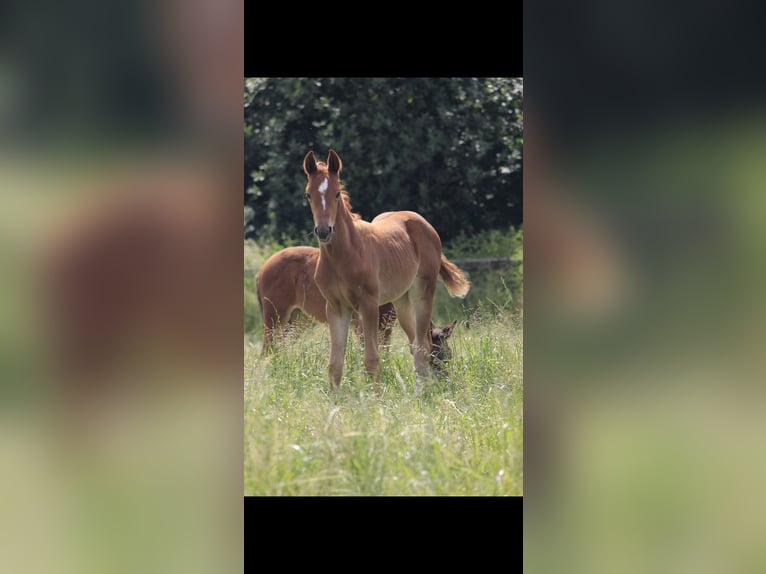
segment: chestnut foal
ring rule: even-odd
[[[410,342],[417,377],[416,392],[420,392],[421,378],[427,376],[432,344],[431,335],[431,315],[437,280],[441,277],[450,296],[464,297],[471,287],[463,272],[442,254],[440,235],[421,215],[411,211],[386,212],[367,222],[352,213],[348,195],[338,178],[343,165],[337,153],[331,149],[326,163],[318,162],[311,150],[304,158],[303,168],[308,180],[305,193],[310,205],[320,249],[314,280],[326,300],[326,313],[331,335],[331,351],[329,369],[331,387],[337,389],[341,381],[350,321],[355,310],[361,317],[364,334],[365,371],[372,377],[376,392],[380,392],[380,364],[377,336],[379,304],[393,303],[398,319]]]

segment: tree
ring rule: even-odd
[[[341,177],[350,193],[354,209],[368,221],[381,212],[407,209],[417,211],[432,223],[445,242],[461,233],[469,235],[480,230],[522,225],[522,80],[518,78],[292,78],[272,79],[252,78],[245,81],[245,231],[247,237],[306,243],[313,225],[302,195],[306,180],[301,168],[304,155],[312,148],[321,159],[333,147],[345,162]]]

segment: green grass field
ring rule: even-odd
[[[338,393],[330,393],[327,372],[329,333],[326,325],[314,325],[289,341],[278,354],[261,360],[259,340],[246,338],[244,393],[245,495],[523,495],[523,437],[522,330],[517,321],[500,318],[472,322],[470,329],[460,324],[450,340],[454,354],[448,378],[431,380],[420,396],[416,396],[413,362],[403,333],[398,326],[389,349],[383,353],[383,395],[376,397],[363,371],[363,356],[360,342],[351,336],[341,388]]]
[[[512,253],[517,264],[506,269],[468,273],[473,287],[465,299],[450,298],[440,281],[434,304],[434,320],[438,325],[459,321],[449,341],[453,353],[448,376],[428,381],[419,397],[415,392],[414,364],[404,333],[397,324],[390,347],[381,351],[383,393],[377,397],[363,371],[363,351],[359,340],[351,332],[340,391],[331,393],[328,378],[329,328],[321,324],[310,325],[287,340],[276,354],[261,359],[262,324],[253,285],[254,272],[279,245],[245,243],[245,295],[244,410],[244,495],[267,496],[294,495],[415,495],[508,496],[523,495],[523,330],[521,316],[521,236],[519,232],[493,233],[461,240],[447,257],[489,256]]]

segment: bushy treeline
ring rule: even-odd
[[[516,78],[250,78],[245,80],[245,170],[244,174],[245,232],[247,238],[285,243],[310,243],[311,217],[302,195],[306,182],[301,163],[307,151],[312,149],[323,160],[330,148],[336,149],[345,164],[341,177],[350,192],[353,208],[368,220],[382,212],[405,209],[418,211],[432,223],[445,242],[462,235],[467,237],[479,231],[522,225],[522,79]]]

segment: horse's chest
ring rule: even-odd
[[[330,265],[318,265],[315,277],[316,283],[320,290],[327,299],[340,302],[345,302],[352,306],[356,306],[359,300],[368,289],[362,278],[357,277],[355,273],[347,273],[343,274],[339,273]]]

